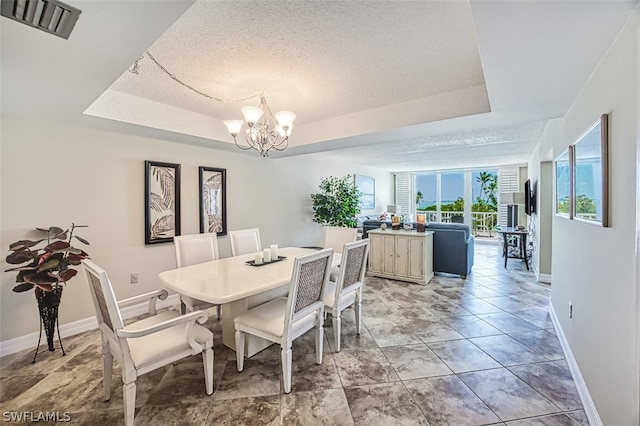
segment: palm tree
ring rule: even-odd
[[[422,193],[421,192],[421,191],[418,191],[416,195],[416,205],[419,205],[420,201],[425,198],[424,197]]]
[[[479,203],[483,201],[495,208],[497,208],[497,199],[495,195],[497,188],[497,176],[490,172],[483,171],[475,180],[481,184],[481,193],[485,196],[484,201],[479,195],[478,199]]]

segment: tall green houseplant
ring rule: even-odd
[[[320,184],[318,193],[311,195],[313,203],[313,221],[323,225],[357,228],[356,216],[360,211],[359,203],[360,201],[361,193],[356,187],[353,175],[347,175],[341,178],[331,176],[323,179]]]

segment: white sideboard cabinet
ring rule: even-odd
[[[428,283],[433,276],[433,231],[422,232],[399,230],[395,231],[390,229],[384,230],[378,229],[367,232],[370,240],[369,259],[369,266],[368,271],[369,275],[424,284]]]

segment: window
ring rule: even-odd
[[[444,212],[451,212],[451,215],[463,215],[464,211],[464,172],[447,172],[441,174],[441,210]]]
[[[396,175],[396,196],[395,203],[402,206],[402,212],[411,214],[419,212],[427,215],[427,222],[462,222],[472,226],[476,233],[490,234],[498,223],[499,193],[499,188],[511,191],[518,191],[519,167],[512,167],[506,169],[481,169],[462,171],[437,171],[414,173],[404,173]],[[507,172],[504,179],[500,176],[503,171]]]

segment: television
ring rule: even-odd
[[[525,206],[525,213],[530,216],[533,213],[535,213],[535,206],[536,202],[535,197],[535,191],[529,179],[524,183]]]

